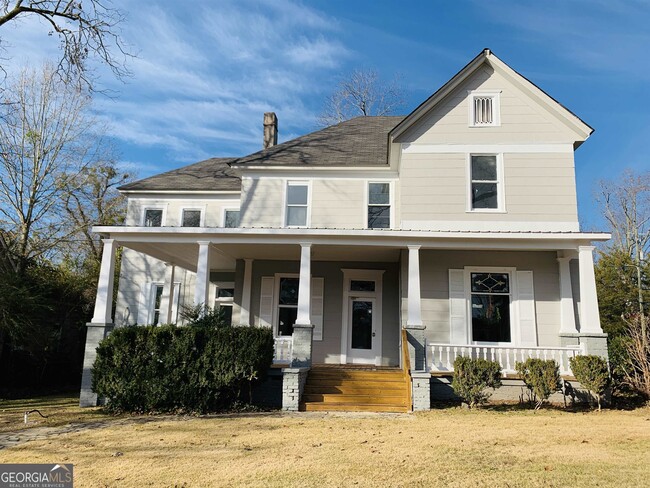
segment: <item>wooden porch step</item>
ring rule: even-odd
[[[368,412],[405,413],[410,410],[405,406],[395,406],[371,404],[355,404],[311,403],[301,403],[300,410],[303,411],[345,411],[350,412],[363,411]]]
[[[367,367],[354,369],[348,366],[338,368],[330,365],[322,367],[314,367],[309,372],[300,406],[302,411],[365,411],[388,412],[406,412],[410,410],[409,395],[410,382],[401,369],[395,368],[380,368],[374,369]]]
[[[390,396],[398,392],[402,394],[406,392],[406,388],[403,381],[402,383],[360,384],[342,384],[326,385],[321,383],[317,385],[306,383],[304,393],[309,394],[354,394],[377,395],[385,394]]]
[[[304,403],[311,403],[315,402],[333,404],[370,404],[396,406],[406,406],[406,395],[402,392],[398,395],[347,394],[326,394],[316,393],[304,394],[302,399]]]

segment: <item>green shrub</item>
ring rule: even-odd
[[[107,407],[114,411],[146,412],[151,411],[189,411],[204,412],[220,410],[230,406],[239,398],[243,388],[250,387],[252,380],[265,375],[273,360],[273,337],[270,329],[249,327],[212,327],[163,325],[165,326],[134,326],[117,328],[97,347],[97,357],[92,371],[93,389],[98,395],[108,399]]]
[[[530,399],[535,405],[535,410],[539,409],[546,400],[555,392],[561,388],[560,379],[559,368],[557,364],[554,360],[545,360],[534,358],[530,358],[523,362],[517,362],[515,366],[516,370],[525,384],[529,391]]]
[[[478,358],[477,359],[459,356],[454,362],[454,373],[452,382],[452,386],[456,394],[464,400],[471,408],[484,403],[488,400],[491,394],[485,390],[490,387],[494,389],[501,386],[501,368],[498,362]]]
[[[570,358],[570,365],[575,378],[596,397],[599,411],[601,410],[601,397],[605,392],[610,383],[610,379],[607,362],[602,357],[591,355],[583,355]]]

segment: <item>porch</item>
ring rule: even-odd
[[[189,303],[210,304],[215,300],[211,273],[229,271],[233,276],[233,325],[272,327],[275,337],[275,366],[283,366],[287,387],[294,390],[291,401],[283,401],[283,409],[298,410],[308,372],[314,363],[346,364],[358,362],[380,366],[402,367],[400,330],[405,330],[413,374],[414,408],[428,409],[428,395],[415,395],[430,372],[451,372],[456,355],[473,355],[501,361],[505,374],[513,374],[515,362],[527,357],[557,358],[564,375],[569,373],[568,358],[579,353],[594,353],[605,341],[599,323],[590,241],[607,237],[601,234],[462,233],[415,231],[353,231],[302,229],[108,228],[94,229],[106,235],[95,314],[90,325],[104,330],[88,343],[84,372],[92,365],[95,344],[112,326],[112,270],[116,246],[120,245],[167,262],[161,308],[170,317],[175,288],[172,284],[176,268],[189,269],[195,277]],[[511,288],[502,291],[510,328],[506,343],[497,346],[476,340],[472,325],[472,273],[500,273],[509,277]],[[290,303],[279,298],[290,279],[293,283],[289,291]]]

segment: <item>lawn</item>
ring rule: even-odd
[[[648,486],[650,458],[650,409],[573,413],[556,410],[531,411],[513,410],[466,411],[457,407],[413,415],[365,414],[289,414],[275,413],[204,417],[152,418],[121,419],[107,427],[62,435],[0,451],[0,462],[74,462],[75,487],[120,486],[276,486],[280,487],[403,486]]]

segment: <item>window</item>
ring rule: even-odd
[[[307,226],[308,200],[308,186],[306,183],[288,182],[287,187],[286,210],[286,225],[291,226],[302,227]]]
[[[470,159],[471,197],[471,210],[498,210],[501,208],[500,201],[501,195],[499,195],[500,180],[499,176],[500,170],[499,158],[495,155],[471,155]]]
[[[499,92],[473,92],[469,91],[469,125],[473,127],[500,126],[500,96]]]
[[[390,228],[390,183],[369,183],[368,188],[368,228],[372,229],[379,228]]]
[[[499,272],[490,272],[488,273],[470,273],[471,293],[471,310],[472,340],[478,342],[507,343],[511,342],[510,305],[511,298],[510,277],[509,273]]]
[[[350,291],[369,292],[375,292],[375,281],[367,280],[350,280]]]
[[[234,286],[231,284],[223,286],[219,286],[216,291],[215,306],[223,315],[224,320],[227,325],[232,325],[232,318],[234,295]]]
[[[144,220],[144,226],[149,227],[161,227],[163,218],[163,209],[145,209]]]
[[[239,227],[240,221],[240,210],[225,210],[224,221],[224,227],[229,228],[235,228]]]
[[[201,227],[201,210],[194,210],[184,209],[182,213],[182,227]]]
[[[151,290],[151,302],[152,312],[151,317],[153,317],[152,322],[151,320],[152,325],[158,325],[160,320],[161,304],[162,300],[163,288],[163,284],[153,284]]]
[[[293,326],[297,318],[298,298],[299,278],[281,277],[279,281],[278,310],[278,336],[290,336],[293,332]]]

